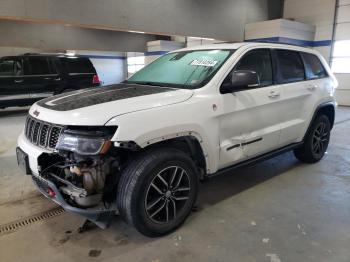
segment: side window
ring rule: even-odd
[[[61,60],[68,73],[94,73],[92,65],[89,59],[87,58],[82,58],[72,57],[70,58],[62,58]]]
[[[23,69],[22,65],[21,60],[13,59],[5,59],[0,61],[0,76],[22,76],[23,74]]]
[[[315,55],[306,53],[302,53],[302,55],[305,65],[306,69],[306,73],[307,79],[316,79],[326,77],[328,75],[326,71],[318,57]]]
[[[260,81],[260,83],[262,87],[270,85],[274,84],[273,83],[273,75],[271,58],[269,49],[258,49],[249,52],[243,56],[243,57],[237,64],[234,69],[235,70],[249,70],[254,71],[258,74]]]
[[[30,75],[30,71],[31,71],[29,60],[28,58],[24,58],[23,61],[24,76],[25,75]]]
[[[55,58],[50,57],[49,59],[49,63],[50,69],[51,74],[58,74],[58,70],[57,65],[55,62]]]
[[[14,67],[15,61],[13,60],[8,59],[4,60],[1,60],[0,63],[0,76],[14,76]]]
[[[282,84],[287,83],[295,82],[305,80],[305,77],[304,66],[300,55],[299,52],[288,50],[276,50],[278,65],[279,70],[278,83]]]
[[[48,59],[45,57],[29,57],[30,72],[25,72],[31,75],[44,75],[51,74],[51,71],[49,65]]]

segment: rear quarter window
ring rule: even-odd
[[[95,73],[94,67],[93,66],[91,62],[88,58],[76,58],[72,57],[74,58],[61,58],[61,61],[64,67],[68,73]]]
[[[305,76],[304,65],[300,55],[299,52],[290,50],[274,50],[276,51],[278,71],[278,75],[277,79],[278,83],[282,84],[296,82],[305,80]]]
[[[324,67],[319,58],[315,55],[307,53],[302,53],[302,56],[304,61],[306,72],[307,79],[315,79],[327,77],[328,75]]]

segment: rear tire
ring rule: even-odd
[[[175,149],[163,148],[147,151],[130,163],[122,173],[118,186],[117,201],[118,209],[123,220],[132,225],[141,233],[150,237],[158,237],[172,232],[182,224],[190,213],[197,197],[198,185],[198,178],[196,168],[190,157],[181,151]]]
[[[301,147],[294,150],[294,154],[296,158],[303,162],[308,163],[316,163],[322,159],[328,147],[330,136],[330,122],[327,116],[323,115],[319,115],[313,123],[305,139],[304,143]]]

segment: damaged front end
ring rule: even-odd
[[[38,157],[38,164],[40,168],[40,174],[32,176],[34,181],[42,193],[60,205],[67,210],[77,213],[96,223],[100,227],[105,228],[109,220],[117,211],[116,203],[117,189],[117,185],[122,167],[121,163],[125,162],[128,154],[127,150],[120,148],[115,148],[113,144],[110,140],[116,130],[116,127],[83,127],[75,126],[73,127],[66,127],[62,129],[53,153],[44,153]]]

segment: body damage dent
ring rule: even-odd
[[[207,169],[207,173],[211,173],[213,172],[210,164],[208,150],[207,152],[206,147],[201,136],[197,132],[191,131],[185,131],[183,132],[179,132],[171,134],[164,135],[160,137],[147,140],[141,142],[137,142],[133,140],[127,141],[115,141],[114,144],[117,147],[124,147],[123,144],[129,144],[130,142],[135,143],[137,147],[141,148],[145,148],[151,145],[155,144],[159,142],[166,141],[175,138],[189,137],[187,136],[193,137],[198,141],[203,153],[203,155],[205,159]]]

